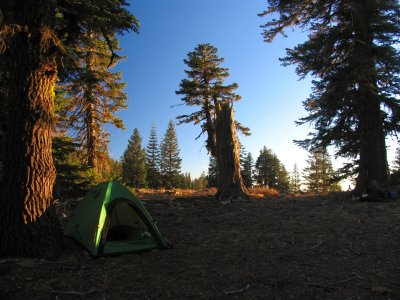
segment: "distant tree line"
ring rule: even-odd
[[[302,192],[319,193],[324,193],[337,191],[341,190],[339,183],[340,177],[337,172],[333,167],[330,156],[326,150],[313,151],[309,156],[307,160],[307,165],[302,172],[298,169],[297,164],[294,165],[293,172],[289,173],[273,151],[265,146],[261,149],[255,163],[250,152],[246,152],[245,148],[241,145],[241,158],[240,163],[243,180],[247,188],[258,186],[274,189],[281,193],[298,193]],[[208,174],[206,178],[208,187],[216,187],[217,172],[216,161],[214,157],[210,157],[208,170]]]
[[[86,153],[81,147],[77,139],[64,135],[53,138],[53,156],[58,175],[54,187],[54,193],[56,197],[75,197],[83,195],[88,189],[99,181],[110,180],[118,180],[132,188],[171,189],[175,188],[192,189],[203,189],[207,187],[207,179],[204,173],[198,178],[192,178],[190,173],[181,173],[181,164],[180,151],[174,123],[170,121],[161,142],[158,141],[156,126],[152,126],[146,147],[143,146],[141,134],[137,128],[134,129],[127,146],[120,160],[115,160],[105,155],[106,163],[102,164],[102,168],[98,167],[97,170],[87,164],[82,164],[82,158]]]
[[[174,122],[170,121],[162,139],[159,143],[155,125],[152,126],[147,146],[143,147],[142,142],[142,138],[137,128],[135,128],[121,159],[121,180],[128,186],[134,188],[145,188],[158,189],[162,188],[169,189],[177,188],[190,189],[201,189],[206,188],[206,177],[204,173],[198,178],[192,179],[190,173],[181,173],[181,162],[179,145],[176,133]]]

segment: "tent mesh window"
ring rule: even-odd
[[[136,240],[140,240],[144,239],[151,238],[151,234],[149,230],[135,210],[130,204],[126,203],[118,203],[112,210],[110,216],[109,225],[107,235],[107,241],[115,241]]]

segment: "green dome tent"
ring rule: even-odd
[[[159,248],[161,249],[166,248],[166,243],[163,239],[155,223],[144,206],[128,189],[118,182],[106,182],[98,185],[91,189],[85,196],[82,202],[76,210],[74,215],[67,225],[64,233],[82,244],[93,256],[108,255],[115,255],[146,250]]]

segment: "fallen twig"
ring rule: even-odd
[[[363,278],[359,276],[356,273],[354,277],[353,275],[353,277],[338,281],[330,283],[331,285],[335,285],[344,283],[357,279],[363,279]]]
[[[224,294],[228,295],[229,294],[241,293],[249,289],[250,285],[251,284],[245,284],[247,285],[243,288],[238,290],[229,291],[225,291]]]
[[[350,300],[358,298],[358,296],[353,296],[349,298],[346,300]]]
[[[334,289],[339,289],[338,287],[334,287],[329,285],[326,285],[314,282],[308,282],[305,284],[312,286],[323,288]]]
[[[56,290],[50,287],[47,288],[49,288],[51,293],[61,294],[70,295],[85,296],[90,294],[96,291],[95,289],[92,289],[86,292],[72,291],[66,291]]]
[[[361,280],[365,279],[364,278],[355,273],[353,273],[354,276]]]
[[[319,243],[314,246],[313,246],[307,249],[309,250],[313,250],[319,247],[323,244],[324,244],[325,241],[320,241]]]

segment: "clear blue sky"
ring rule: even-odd
[[[289,32],[289,38],[279,38],[272,44],[263,43],[260,25],[266,21],[256,15],[266,8],[267,2],[263,0],[137,0],[131,2],[130,11],[138,18],[141,24],[140,34],[126,34],[121,38],[122,53],[128,57],[126,61],[121,62],[118,68],[123,71],[123,80],[127,83],[128,109],[119,113],[127,129],[123,131],[109,128],[111,135],[110,151],[113,158],[120,158],[134,129],[137,127],[143,139],[143,146],[146,147],[152,124],[156,125],[159,141],[163,138],[168,122],[180,115],[194,110],[184,106],[171,107],[182,102],[174,92],[179,89],[179,83],[185,76],[183,59],[200,43],[211,43],[219,49],[219,56],[225,59],[223,66],[230,69],[230,77],[227,83],[234,82],[239,84],[238,94],[242,96],[242,100],[235,104],[235,118],[246,126],[250,127],[252,133],[250,137],[239,136],[244,147],[256,159],[263,146],[272,149],[290,173],[295,163],[301,168],[305,166],[307,152],[293,144],[293,140],[305,138],[311,129],[308,125],[296,126],[294,121],[307,114],[301,104],[311,92],[310,79],[299,81],[293,67],[282,67],[278,59],[285,55],[285,48],[293,47],[304,39],[305,35],[298,32]],[[208,157],[203,138],[195,140],[200,132],[200,128],[191,124],[176,126],[182,161],[182,172],[190,172],[192,177],[198,177],[202,171],[207,171]]]

